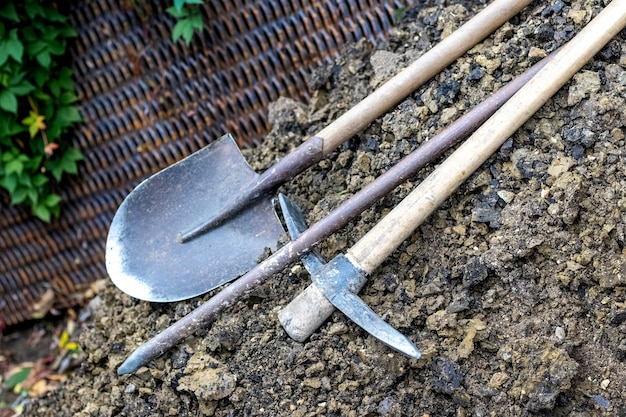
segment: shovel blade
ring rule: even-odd
[[[118,288],[132,296],[146,301],[169,302],[186,299],[202,294],[238,277],[256,265],[258,259],[268,247],[273,251],[283,230],[274,210],[271,197],[262,198],[254,202],[251,206],[217,228],[183,245],[178,239],[181,232],[188,229],[208,214],[216,211],[236,194],[254,182],[258,176],[248,165],[232,137],[226,135],[219,140],[147,179],[134,189],[121,204],[112,222],[106,244],[106,267],[111,279]]]

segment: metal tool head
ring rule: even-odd
[[[179,234],[222,206],[236,192],[256,180],[258,176],[248,165],[231,135],[227,134],[217,141],[145,180],[130,193],[120,206],[112,222],[106,244],[106,264],[108,273],[117,287],[132,296],[146,301],[169,302],[190,298],[204,293],[238,277],[256,265],[258,257],[268,248],[274,250],[283,228],[275,213],[270,196],[256,200],[252,205],[217,228],[184,244],[178,241]]]
[[[418,348],[406,337],[379,317],[356,293],[362,286],[367,279],[364,273],[358,268],[344,255],[337,256],[327,264],[317,253],[311,252],[302,258],[303,263],[311,275],[313,283],[322,293],[327,300],[363,329],[390,347],[414,359],[419,359],[421,354]],[[302,213],[298,206],[281,194],[279,200],[284,219],[292,239],[296,239],[307,227]]]

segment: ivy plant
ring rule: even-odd
[[[67,132],[82,119],[77,108],[71,69],[63,63],[68,39],[76,36],[75,30],[69,25],[67,17],[58,10],[55,2],[48,0],[24,0],[19,2],[5,2],[0,7],[0,187],[9,192],[11,204],[20,204],[30,207],[34,215],[46,222],[59,215],[61,198],[58,192],[59,184],[66,174],[77,174],[77,161],[82,159],[81,153],[71,146]]]
[[[175,43],[181,36],[188,46],[190,42],[195,30],[201,32],[203,29],[203,20],[200,7],[204,0],[174,0],[174,5],[166,10],[170,15],[174,16],[177,20],[172,32],[172,39]]]

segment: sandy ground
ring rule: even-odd
[[[304,344],[290,340],[277,321],[277,312],[311,282],[302,265],[294,264],[220,315],[215,323],[132,375],[116,376],[116,368],[137,346],[202,303],[211,295],[175,304],[152,304],[135,300],[109,285],[98,298],[92,324],[81,334],[80,343],[88,359],[59,389],[29,404],[24,414],[35,416],[386,416],[626,416],[626,249],[626,167],[623,150],[626,119],[626,34],[622,32],[526,123],[372,275],[360,295],[377,313],[421,347],[423,359],[412,360],[395,353],[337,312]],[[603,1],[536,2],[380,119],[318,164],[280,189],[303,207],[308,223],[315,222],[456,118],[573,36],[603,7]],[[399,68],[406,65],[481,9],[481,2],[441,2],[435,6],[407,11],[405,20],[385,43],[352,45],[336,63],[319,69],[310,79],[317,92],[309,105],[282,99],[271,108],[273,129],[263,146],[245,153],[252,166],[259,172],[364,97]],[[433,169],[428,167],[318,247],[327,260],[348,249]]]

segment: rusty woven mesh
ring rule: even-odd
[[[143,179],[199,149],[227,132],[233,133],[242,147],[259,144],[269,128],[266,118],[267,104],[281,96],[302,99],[309,97],[304,77],[312,67],[335,56],[343,45],[364,38],[379,40],[392,25],[394,12],[409,1],[341,0],[206,0],[203,9],[205,31],[195,35],[190,46],[170,41],[174,19],[164,12],[172,1],[86,0],[72,3],[71,20],[79,35],[71,48],[72,64],[83,122],[73,133],[73,141],[85,156],[77,176],[66,182],[61,189],[63,200],[61,219],[45,225],[20,207],[10,207],[8,195],[0,192],[0,324],[12,325],[32,317],[34,307],[44,294],[53,294],[57,306],[71,306],[75,296],[93,281],[106,277],[104,262],[107,231],[116,209],[127,194]]]

